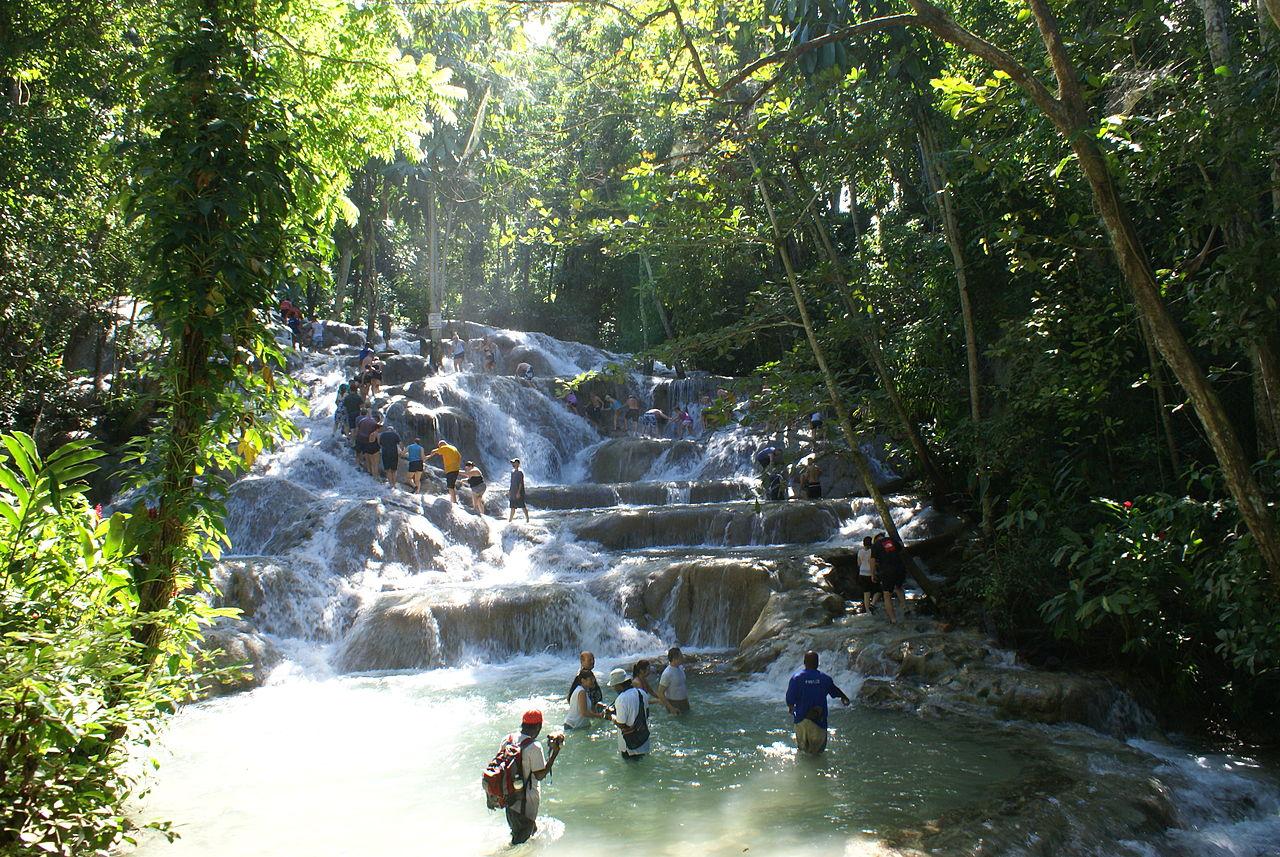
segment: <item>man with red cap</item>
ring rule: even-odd
[[[537,739],[543,724],[543,716],[540,710],[530,710],[523,715],[520,731],[509,736],[506,740],[521,747],[520,769],[524,785],[522,796],[506,807],[506,816],[512,835],[512,844],[516,845],[527,841],[537,830],[536,819],[540,801],[540,781],[550,774],[553,765],[563,744],[563,735],[551,735],[548,740],[552,751],[548,759]]]

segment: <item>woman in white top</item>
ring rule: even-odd
[[[578,729],[588,726],[593,718],[602,719],[607,716],[603,713],[593,709],[591,700],[592,692],[597,686],[597,680],[593,671],[584,668],[574,679],[568,696],[569,710],[566,715],[564,725],[565,729]]]

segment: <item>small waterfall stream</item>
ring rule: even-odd
[[[217,630],[260,656],[265,687],[187,707],[169,726],[154,790],[137,808],[139,819],[172,819],[181,839],[143,838],[139,855],[369,855],[423,853],[461,855],[505,853],[505,823],[483,807],[477,780],[494,747],[527,707],[540,707],[558,724],[580,649],[596,652],[598,673],[681,644],[692,650],[693,715],[677,722],[655,713],[655,752],[640,766],[622,766],[605,727],[573,735],[544,797],[542,831],[528,850],[575,855],[620,845],[663,854],[1056,854],[1278,854],[1280,788],[1255,760],[1066,724],[1038,726],[939,705],[922,717],[873,706],[874,670],[907,661],[869,645],[856,660],[841,641],[858,617],[823,614],[824,666],[847,692],[868,701],[832,714],[832,748],[819,760],[795,758],[781,695],[800,653],[784,632],[762,670],[743,677],[724,667],[741,643],[761,634],[785,591],[822,595],[811,554],[857,543],[879,522],[866,498],[761,505],[755,498],[751,456],[762,439],[742,429],[722,429],[696,442],[609,436],[558,402],[548,373],[568,377],[618,361],[617,355],[539,334],[471,327],[473,335],[492,335],[501,352],[500,373],[526,360],[541,370],[534,384],[471,371],[428,378],[414,358],[393,358],[377,406],[408,440],[447,438],[483,467],[488,481],[485,517],[449,503],[438,477],[424,496],[391,491],[359,471],[332,430],[335,390],[348,373],[349,346],[306,357],[300,375],[317,380],[303,438],[264,460],[231,490],[228,524],[232,545],[218,573],[222,604],[242,609],[244,619]],[[952,523],[913,495],[893,495],[895,517],[909,541],[934,538]],[[694,401],[724,379],[661,380],[632,377],[632,391]],[[510,457],[523,460],[533,521],[506,523],[506,487]],[[823,476],[834,494],[858,493],[856,480],[833,463]],[[978,659],[1012,672],[1009,654],[983,650]],[[395,343],[412,355],[417,343],[402,334]],[[877,476],[889,487],[897,478],[885,467]]]

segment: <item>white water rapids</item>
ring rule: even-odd
[[[833,705],[831,748],[819,759],[796,757],[782,695],[799,652],[787,651],[763,672],[738,677],[723,664],[769,598],[769,586],[737,568],[751,560],[858,541],[877,521],[862,499],[761,508],[754,500],[751,455],[761,437],[726,429],[693,443],[611,440],[557,402],[547,378],[530,385],[473,372],[393,383],[379,404],[407,441],[434,425],[486,471],[490,517],[451,507],[436,486],[421,499],[389,490],[356,469],[347,450],[331,437],[334,395],[347,358],[331,353],[308,357],[300,375],[317,379],[303,438],[264,460],[232,493],[229,526],[234,543],[220,577],[228,602],[245,610],[244,633],[278,656],[263,687],[189,706],[171,720],[154,755],[161,765],[135,817],[171,821],[178,841],[148,835],[133,852],[140,857],[559,854],[616,853],[735,855],[881,854],[1280,855],[1280,794],[1270,766],[1246,753],[1210,752],[1169,742],[1107,736],[1081,726],[1036,725]],[[624,764],[606,727],[572,733],[543,795],[539,834],[513,850],[501,814],[486,811],[478,782],[482,768],[527,708],[541,708],[552,726],[562,721],[579,648],[596,651],[598,675],[646,656],[658,662],[673,642],[693,649],[691,717],[653,713],[654,750],[641,764]],[[616,356],[540,334],[497,331],[503,354],[532,349],[561,377],[597,368]],[[533,522],[506,524],[507,458],[521,456],[528,474]],[[930,531],[937,512],[904,494],[894,510],[907,534]],[[711,589],[684,570],[663,590],[653,583],[688,561],[728,567]],[[866,678],[828,651],[823,664],[852,697]],[[1162,795],[1175,810],[1134,815],[1132,794],[1145,788]],[[662,395],[693,399],[701,387],[668,385]],[[655,381],[633,377],[633,390],[652,397]]]

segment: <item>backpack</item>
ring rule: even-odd
[[[505,738],[492,761],[486,767],[482,776],[482,786],[485,794],[487,806],[490,810],[509,807],[524,796],[524,779],[522,765],[523,750],[534,740],[531,736],[521,735],[518,741],[514,741],[515,734]]]

